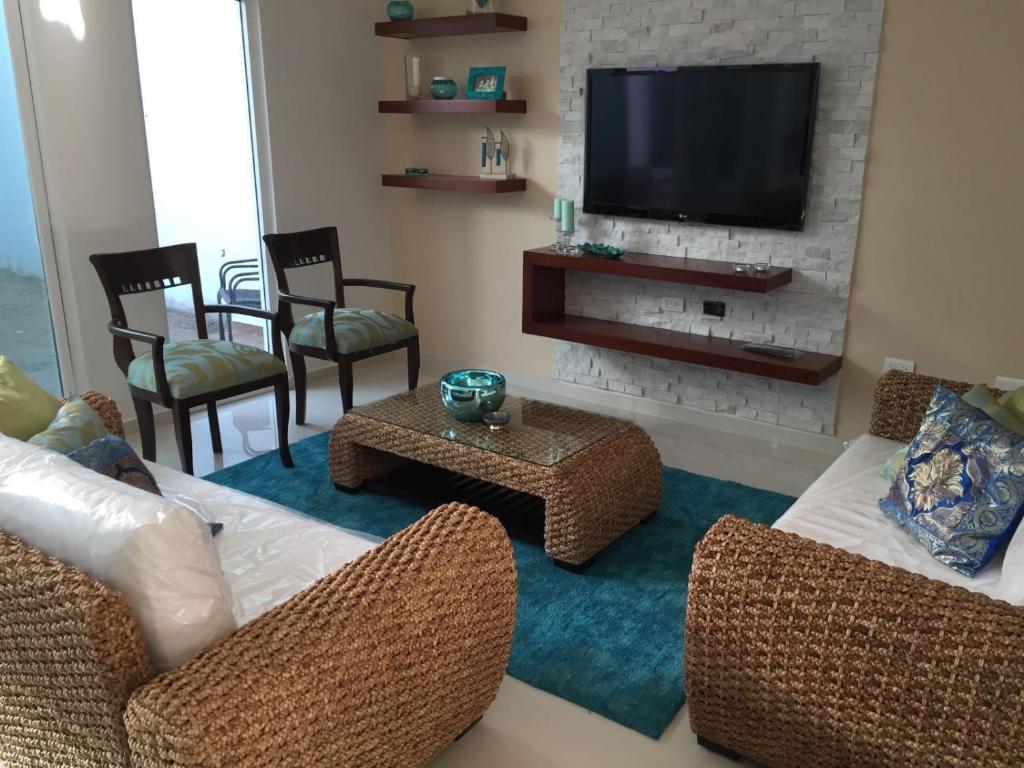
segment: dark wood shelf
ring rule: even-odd
[[[528,30],[528,21],[526,17],[500,13],[468,14],[440,17],[416,19],[405,21],[376,22],[375,31],[377,36],[405,39],[484,34],[524,31]]]
[[[810,385],[820,385],[834,375],[842,368],[842,357],[808,352],[794,360],[785,359],[751,353],[743,350],[744,342],[624,323],[569,315],[546,321],[523,322],[525,333],[634,353]]]
[[[423,100],[382,101],[378,103],[380,113],[395,114],[410,114],[495,113],[522,114],[527,113],[527,102],[523,100]]]
[[[726,262],[629,252],[618,259],[605,259],[584,254],[576,256],[561,255],[548,248],[541,248],[524,252],[524,264],[535,265],[565,270],[603,273],[627,277],[642,278],[674,283],[695,285],[759,293],[766,293],[792,282],[792,269],[775,267],[764,273],[735,273],[732,262]]]
[[[565,314],[566,271],[586,271],[737,290],[765,292],[792,280],[791,270],[774,270],[762,276],[734,274],[729,263],[628,253],[621,261],[585,256],[562,256],[545,248],[524,252],[522,329],[524,333],[688,363],[811,385],[820,385],[841,370],[843,359],[839,356],[808,352],[793,360],[752,353],[743,349],[745,342],[607,320]]]
[[[382,184],[388,187],[493,194],[526,191],[527,183],[525,177],[506,180],[492,180],[482,179],[476,176],[464,176],[433,174],[423,175],[401,174],[387,174],[382,176]]]

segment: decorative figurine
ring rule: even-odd
[[[512,142],[504,132],[500,130],[500,140],[496,139],[491,129],[487,128],[482,147],[481,167],[485,169],[479,176],[484,179],[497,180],[505,180],[515,178],[512,172],[512,161],[514,153]],[[485,157],[491,163],[484,162]]]

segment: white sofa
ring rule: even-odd
[[[887,495],[892,483],[881,475],[887,460],[906,443],[864,434],[853,441],[846,450],[772,527],[795,534],[914,573],[1015,605],[1024,606],[1024,528],[1018,529],[1008,545],[974,579],[964,576],[936,560],[914,539],[879,509],[879,500]]]
[[[515,617],[516,578],[510,543],[500,523],[482,511],[457,504],[445,505],[384,542],[331,526],[283,507],[156,465],[150,465],[165,499],[85,469],[54,453],[41,463],[34,446],[20,447],[0,436],[0,525],[0,763],[8,768],[34,766],[168,768],[211,766],[422,766],[480,717],[493,700],[506,669]],[[217,639],[191,659],[156,674],[151,653],[154,615],[190,628],[182,636],[206,637],[205,615],[222,617],[220,589],[226,595],[229,627],[212,629]],[[82,563],[81,569],[33,546],[33,538]],[[122,593],[96,577],[101,573],[120,580]],[[225,525],[213,540],[204,520]],[[184,606],[178,616],[159,616],[170,605]],[[160,563],[156,577],[145,569],[149,561]],[[121,419],[110,417],[108,429],[119,431]]]
[[[1004,551],[972,580],[942,565],[878,508],[890,485],[880,474],[889,456],[915,436],[937,383],[963,396],[970,384],[891,371],[877,384],[870,433],[857,439],[771,528],[728,516],[717,523],[698,546],[691,571],[686,620],[685,675],[690,724],[704,746],[772,768],[1010,768],[1024,765],[1024,532],[1018,529]]]

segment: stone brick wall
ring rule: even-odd
[[[562,0],[559,196],[573,198],[582,211],[586,71],[593,67],[765,63],[819,61],[822,71],[806,227],[801,233],[688,225],[585,215],[578,216],[578,240],[611,242],[636,251],[750,263],[766,261],[795,269],[793,284],[766,296],[570,272],[565,306],[570,313],[715,336],[760,341],[837,354],[843,350],[850,278],[856,242],[884,0]],[[838,380],[812,387],[561,342],[555,352],[555,375],[562,380],[815,432],[834,433]],[[728,314],[723,320],[703,316],[704,299],[725,300]]]

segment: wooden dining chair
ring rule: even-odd
[[[279,288],[278,326],[287,337],[296,393],[296,424],[305,424],[306,406],[306,371],[304,357],[310,357],[335,362],[338,368],[343,411],[349,411],[353,405],[353,362],[402,349],[407,351],[408,387],[413,390],[418,384],[420,361],[419,334],[414,322],[413,297],[415,285],[376,280],[343,278],[337,228],[330,227],[292,233],[264,235]],[[289,287],[288,271],[328,263],[333,265],[334,300],[328,300],[292,294]],[[405,294],[404,318],[383,311],[346,307],[344,289],[357,286],[399,291]],[[293,312],[293,305],[316,307],[318,311],[305,315],[296,322]]]
[[[274,312],[229,304],[206,305],[203,300],[196,244],[186,244],[130,252],[92,255],[90,259],[103,286],[113,317],[108,327],[113,337],[114,360],[127,378],[140,429],[144,458],[153,462],[156,457],[153,403],[170,408],[183,472],[193,473],[190,409],[205,405],[208,411],[213,451],[221,454],[222,446],[216,401],[269,387],[274,387],[280,460],[287,469],[293,466],[288,444],[289,393],[288,378]],[[198,340],[167,342],[163,336],[129,328],[121,297],[182,286],[191,285]],[[272,353],[230,341],[208,339],[206,315],[225,313],[250,316],[271,322]],[[150,345],[151,350],[136,357],[132,341]]]

